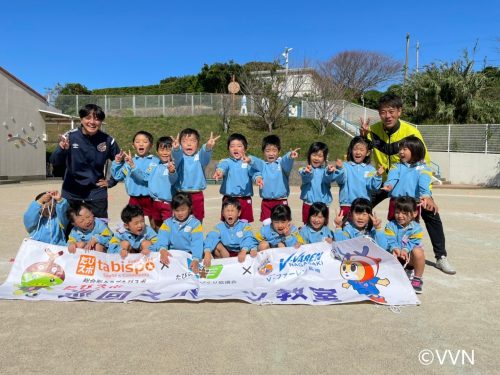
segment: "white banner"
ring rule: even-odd
[[[416,296],[404,271],[395,258],[365,237],[329,244],[323,242],[302,246],[298,249],[292,248],[278,248],[260,252],[255,259],[248,256],[243,264],[235,258],[213,260],[210,268],[201,270],[200,275],[194,275],[190,270],[191,255],[185,252],[173,250],[170,265],[166,266],[159,262],[159,254],[155,253],[148,257],[133,253],[123,260],[119,255],[78,250],[75,254],[68,253],[67,248],[26,239],[21,246],[6,282],[0,286],[0,299],[46,300],[65,301],[86,300],[100,302],[121,302],[135,300],[152,302],[181,299],[195,301],[206,299],[236,299],[258,304],[309,304],[322,305],[370,300],[379,303],[393,305],[414,305],[420,303]]]

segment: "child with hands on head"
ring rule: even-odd
[[[372,210],[371,204],[369,200],[364,198],[357,198],[352,202],[351,209],[348,215],[344,216],[341,210],[337,216],[336,215],[335,222],[336,228],[334,233],[335,237],[335,241],[341,241],[364,236],[370,237],[372,239],[383,249],[387,249],[387,240],[385,236],[381,221]]]
[[[305,243],[297,228],[292,224],[291,211],[290,207],[286,205],[278,205],[273,208],[271,212],[271,224],[262,226],[262,227],[258,233],[256,233],[255,238],[258,242],[258,251],[280,247],[293,247],[298,248]]]
[[[379,190],[382,183],[382,176],[385,169],[381,166],[376,170],[370,163],[371,143],[361,136],[356,136],[351,141],[348,148],[346,162],[338,161],[338,168],[343,170],[344,173],[340,175],[337,181],[339,188],[339,198],[340,208],[344,216],[348,215],[353,201],[357,198],[363,198],[371,200],[371,192]]]
[[[192,204],[190,196],[184,193],[176,193],[172,200],[173,217],[164,221],[158,233],[158,241],[155,247],[156,251],[160,251],[160,259],[161,263],[168,265],[170,256],[169,249],[185,251],[192,254],[192,261],[190,267],[193,273],[199,274],[199,263],[202,259],[204,250],[203,237],[203,230],[201,222],[192,214]],[[205,258],[208,265],[211,258],[211,252],[205,249]]]
[[[150,173],[152,169],[159,164],[159,160],[156,156],[149,154],[153,144],[153,137],[148,131],[138,131],[134,136],[132,145],[137,155],[133,156],[131,152],[126,152],[122,151],[117,155],[112,163],[112,176],[116,181],[120,181],[124,180],[127,193],[129,196],[129,204],[133,206],[138,206],[142,208],[145,216],[149,217],[150,223],[154,228],[155,224],[152,217],[152,200],[149,194],[148,187],[148,182],[139,175],[133,173],[136,169],[140,169],[144,173]]]
[[[77,248],[88,250],[94,250],[100,252],[106,252],[113,234],[104,221],[94,217],[90,207],[84,203],[80,203],[70,207],[66,214],[73,227],[69,235],[67,244],[69,253],[75,253]]]
[[[310,147],[308,151],[308,166],[299,170],[302,181],[300,198],[303,202],[302,211],[302,220],[305,225],[309,216],[308,212],[311,206],[315,202],[321,202],[329,206],[333,200],[331,192],[331,183],[339,179],[343,169],[338,169],[332,165],[327,165],[328,155],[328,146],[322,142],[314,142]]]
[[[262,151],[264,155],[264,160],[258,159],[255,160],[257,167],[253,178],[259,188],[259,194],[262,199],[261,204],[261,212],[260,221],[264,222],[270,218],[272,208],[280,204],[288,205],[288,197],[290,193],[289,182],[289,176],[293,167],[294,161],[298,156],[299,147],[290,151],[280,158],[281,146],[281,141],[279,137],[275,135],[268,135],[262,139]]]
[[[331,244],[334,239],[334,232],[328,227],[329,215],[328,207],[323,202],[316,202],[311,205],[307,222],[300,230],[300,234],[306,244],[324,241]]]
[[[123,222],[123,227],[115,233],[114,237],[110,240],[109,253],[119,253],[123,259],[130,253],[140,253],[147,256],[156,248],[154,246],[158,239],[157,234],[152,228],[146,225],[143,211],[141,207],[137,206],[128,205],[121,211],[121,219]]]
[[[422,279],[425,266],[425,256],[421,241],[423,237],[423,228],[414,220],[418,217],[417,203],[414,198],[407,196],[403,196],[395,199],[395,219],[387,223],[385,230],[388,245],[387,249],[401,262],[406,269],[412,285],[416,293],[422,293],[423,279]],[[414,268],[414,275],[412,278],[412,271]]]
[[[175,164],[171,157],[173,143],[173,140],[170,136],[158,138],[156,147],[159,163],[151,168],[149,168],[145,171],[139,168],[132,169],[132,175],[135,179],[146,181],[149,194],[152,200],[152,209],[151,211],[154,225],[153,229],[157,230],[165,220],[172,216],[171,204],[173,187],[178,177],[176,171]]]
[[[252,205],[253,188],[252,183],[252,176],[258,168],[255,163],[255,158],[246,154],[248,144],[246,139],[242,134],[234,133],[228,137],[227,146],[230,158],[223,159],[218,163],[213,178],[217,181],[222,178],[222,184],[220,188],[220,192],[223,196],[223,202],[231,197],[238,200],[241,208],[241,214],[240,218],[250,223],[254,221]]]
[[[213,252],[215,258],[238,257],[238,262],[244,262],[248,252],[252,258],[257,255],[257,250],[251,227],[245,222],[240,220],[241,207],[237,199],[230,197],[223,202],[222,209],[222,213],[223,221],[217,224],[214,230],[210,231],[205,238],[204,247],[205,251],[204,266],[210,266],[210,258],[207,253]]]
[[[49,191],[38,194],[30,204],[23,217],[23,221],[30,238],[42,242],[64,246],[66,245],[65,230],[68,224],[66,213],[69,206],[68,201],[57,191]]]
[[[403,196],[409,196],[415,198],[424,209],[438,213],[438,208],[432,198],[432,194],[430,189],[432,172],[425,162],[425,155],[426,151],[424,143],[417,136],[408,136],[399,143],[399,152],[400,162],[393,165],[388,174],[387,180],[381,189],[388,192],[390,197],[388,217],[388,220],[394,220],[395,202],[395,198]]]
[[[177,170],[178,180],[175,186],[177,192],[184,192],[190,196],[192,203],[192,214],[202,223],[204,216],[204,197],[203,192],[206,188],[206,180],[204,172],[211,159],[213,147],[220,136],[214,136],[212,132],[207,142],[198,150],[200,139],[200,135],[198,131],[190,128],[186,128],[181,131],[174,140],[173,145],[172,154]]]

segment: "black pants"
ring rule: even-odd
[[[447,256],[447,253],[445,245],[445,237],[442,222],[439,214],[422,208],[421,212],[421,216],[424,222],[433,247],[434,254],[436,259],[438,259],[442,256]],[[374,207],[388,197],[388,192],[381,190],[379,190],[371,194],[372,203],[373,207]]]

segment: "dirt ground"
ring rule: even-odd
[[[434,258],[428,237],[424,241],[428,263],[424,276],[424,294],[419,296],[422,303],[419,307],[404,307],[397,313],[371,303],[363,303],[323,306],[307,306],[253,305],[242,302],[210,302],[122,303],[0,301],[0,374],[38,373],[109,374],[175,373],[232,374],[330,374],[342,372],[349,374],[499,374],[500,320],[496,317],[500,304],[492,287],[500,275],[500,189],[489,189],[441,187],[434,190],[445,228],[449,258],[458,271],[454,276],[446,275],[433,267]],[[60,181],[42,181],[0,186],[0,195],[3,220],[0,231],[0,283],[5,280],[25,233],[22,222],[22,214],[36,194],[43,191],[60,188]],[[219,186],[211,185],[206,192],[206,210],[205,231],[217,222],[220,208]],[[111,229],[117,223],[120,211],[128,200],[121,183],[110,191]],[[293,186],[290,201],[296,223],[300,220],[299,188]],[[386,201],[375,210],[380,217],[385,217],[387,206]],[[260,201],[257,197],[254,201],[254,214],[257,218]]]

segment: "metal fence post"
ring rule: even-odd
[[[488,152],[488,132],[489,124],[486,124],[485,129],[485,154],[489,153]]]
[[[80,113],[79,112],[79,97],[80,96],[76,95],[76,99],[75,103],[76,109],[76,114]]]
[[[448,125],[448,133],[447,146],[447,150],[448,154],[450,152],[450,148],[451,134],[451,125]]]
[[[104,95],[104,112],[106,113],[108,112],[107,103],[107,95]]]
[[[133,111],[133,115],[136,116],[136,98],[134,94],[132,100]]]
[[[162,95],[162,108],[163,116],[165,116],[165,95]]]
[[[194,95],[191,95],[191,114],[194,115]]]

